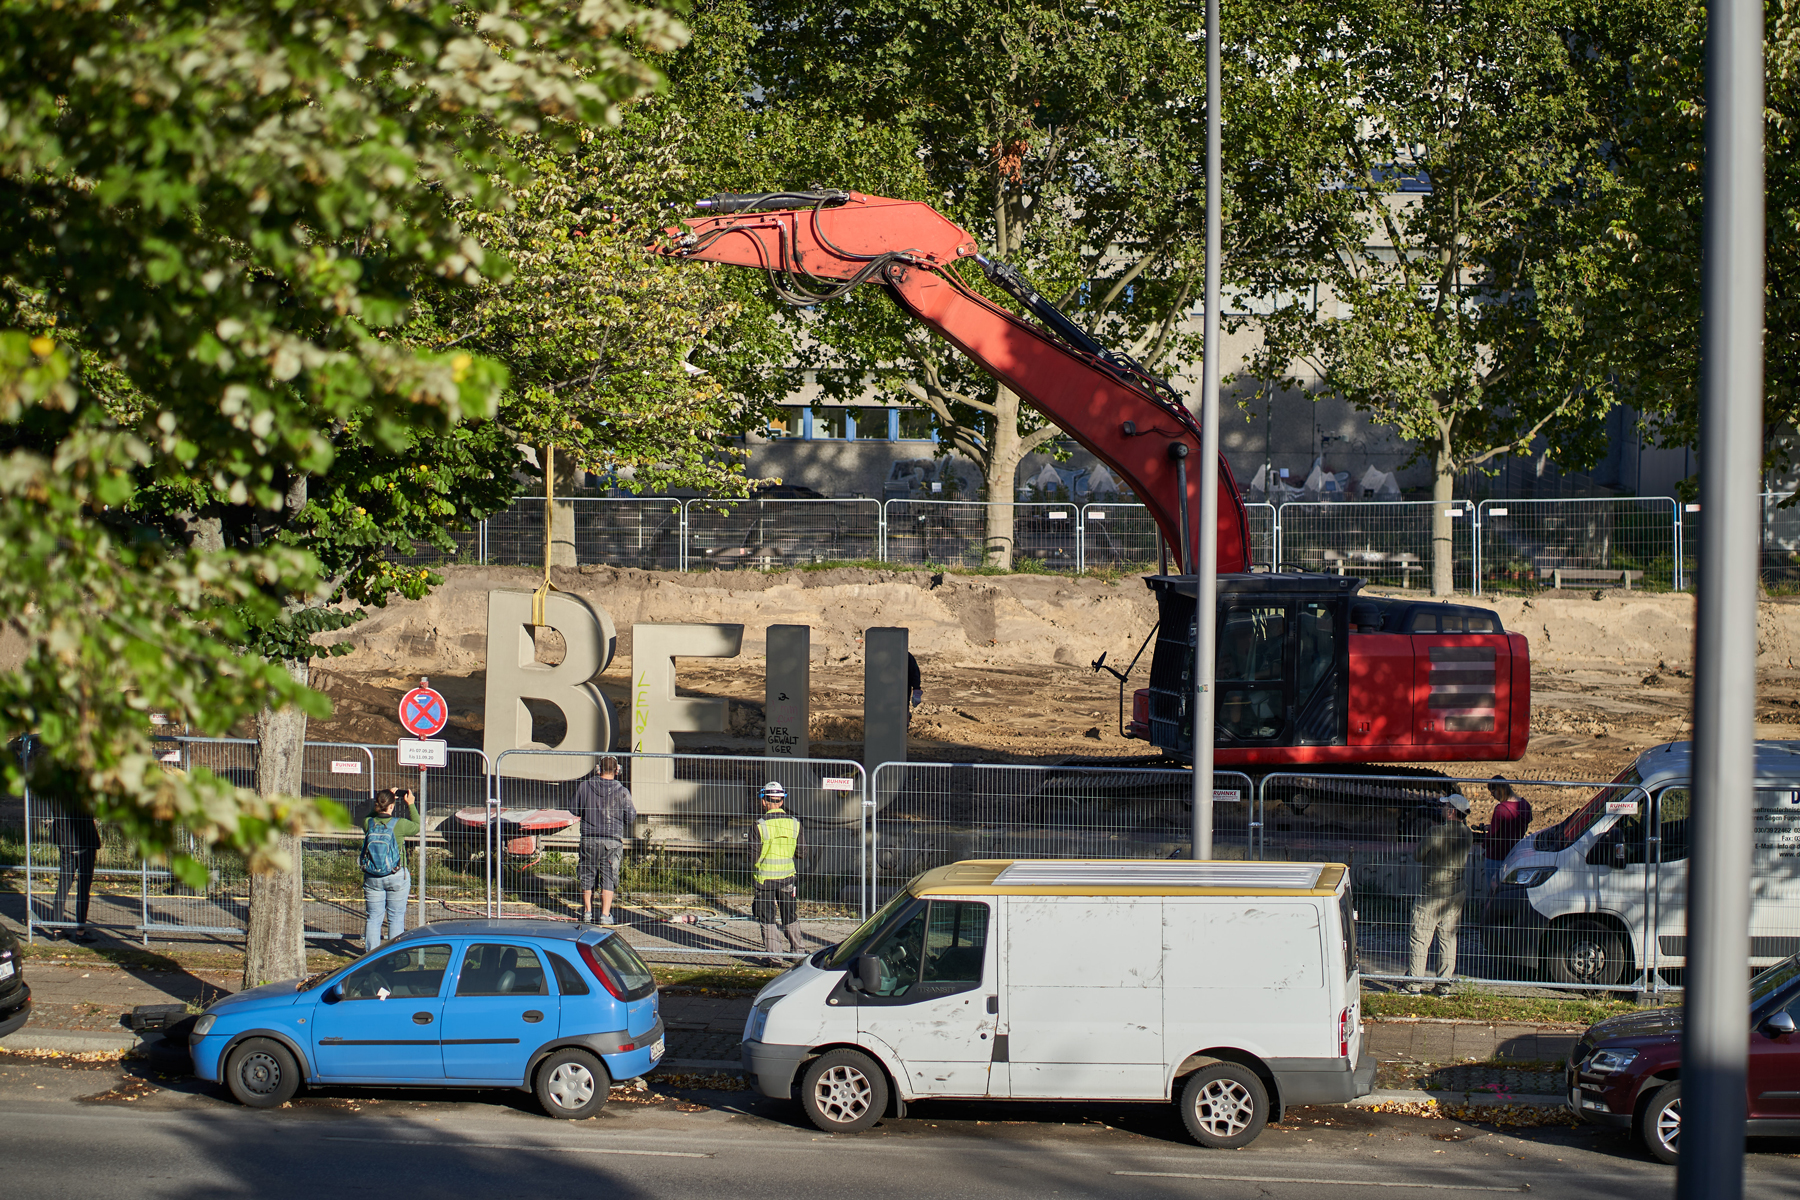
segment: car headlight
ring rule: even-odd
[[[193,1036],[205,1036],[215,1025],[217,1018],[215,1014],[205,1013],[199,1017],[193,1028]]]
[[[1596,1051],[1585,1067],[1587,1073],[1598,1075],[1611,1075],[1628,1067],[1638,1056],[1638,1051],[1634,1049],[1616,1050],[1602,1050]]]
[[[745,1026],[744,1041],[761,1041],[766,1027],[769,1011],[782,997],[776,996],[758,1002],[753,1008]]]
[[[1520,885],[1527,888],[1534,888],[1549,880],[1556,872],[1555,866],[1537,866],[1514,869],[1505,876],[1503,882]]]

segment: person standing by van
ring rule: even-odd
[[[798,954],[804,950],[797,924],[797,863],[807,856],[803,828],[798,819],[785,812],[785,788],[780,782],[770,781],[760,793],[763,814],[754,827],[755,848],[753,918],[761,924],[765,949],[770,954],[779,953],[778,933],[785,933],[789,950]]]
[[[384,915],[387,923],[387,941],[396,938],[404,931],[406,906],[410,895],[411,879],[403,851],[404,839],[421,833],[414,796],[410,789],[386,789],[375,796],[373,813],[363,821],[364,841],[360,862],[363,871],[366,908],[365,952],[372,952],[381,944]],[[406,806],[404,817],[396,813],[397,803],[403,799]]]
[[[1430,951],[1435,937],[1440,965],[1434,976],[1441,981],[1433,989],[1440,995],[1449,995],[1457,961],[1457,930],[1466,898],[1465,874],[1474,839],[1465,821],[1471,804],[1462,794],[1450,794],[1441,800],[1441,819],[1426,832],[1415,849],[1414,858],[1424,867],[1422,894],[1415,900],[1411,927],[1409,975],[1415,978],[1404,987],[1407,992],[1417,995],[1425,989],[1416,979],[1427,975]]]
[[[1495,775],[1488,785],[1488,791],[1497,803],[1482,840],[1488,897],[1493,896],[1501,879],[1503,863],[1507,856],[1528,831],[1532,818],[1532,809],[1528,800],[1517,794],[1503,775]]]
[[[601,757],[591,777],[578,786],[570,811],[580,820],[580,846],[577,876],[582,895],[582,924],[592,923],[592,898],[597,876],[601,892],[600,925],[612,925],[617,922],[611,910],[618,886],[625,839],[632,835],[638,818],[630,791],[616,779],[619,761],[611,755]]]

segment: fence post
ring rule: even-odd
[[[32,740],[28,734],[21,742],[20,752],[25,779],[23,790],[24,832],[25,919],[28,944],[34,944],[35,938],[34,909],[32,879],[32,791],[29,781],[29,768]]]
[[[1281,512],[1287,502],[1283,502],[1272,506],[1274,511],[1273,522],[1273,562],[1270,568],[1276,572],[1280,572],[1283,560],[1282,549],[1282,523]]]
[[[689,530],[688,511],[691,500],[679,502],[677,571],[685,572],[688,568],[688,548]]]
[[[1085,506],[1078,504],[1074,504],[1074,514],[1076,553],[1076,574],[1085,574]]]
[[[1482,571],[1481,560],[1483,513],[1487,501],[1479,501],[1474,507],[1472,538],[1472,558],[1473,568],[1472,595],[1481,596]]]

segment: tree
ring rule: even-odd
[[[497,362],[455,349],[435,353],[399,335],[420,292],[474,284],[505,272],[455,220],[454,205],[493,197],[493,181],[524,172],[504,138],[537,130],[546,118],[603,126],[655,77],[632,49],[668,49],[685,31],[666,13],[618,1],[408,6],[325,0],[304,13],[268,0],[115,6],[46,0],[0,10],[0,224],[0,520],[0,610],[25,646],[22,667],[0,677],[0,729],[35,740],[30,782],[116,823],[190,885],[204,885],[204,867],[178,849],[177,829],[245,854],[262,890],[284,871],[279,904],[297,912],[299,832],[342,815],[299,796],[298,754],[266,754],[254,793],[204,771],[166,775],[156,765],[146,714],[165,710],[212,734],[254,714],[270,749],[304,740],[304,717],[326,707],[303,683],[315,637],[346,621],[327,602],[423,586],[371,551],[397,534],[376,528],[380,480],[422,453],[427,474],[478,477],[496,462],[479,434],[451,434],[464,418],[491,415],[506,377]],[[247,982],[296,973],[303,966],[297,921],[253,931]],[[469,512],[480,496],[440,501]],[[27,782],[9,761],[9,786]]]
[[[1274,85],[1306,97],[1315,117],[1306,134],[1281,148],[1312,180],[1302,188],[1330,242],[1328,253],[1274,254],[1253,267],[1259,289],[1270,298],[1319,285],[1319,304],[1285,303],[1261,322],[1265,339],[1251,369],[1299,387],[1290,367],[1310,364],[1324,385],[1415,443],[1433,466],[1432,592],[1446,595],[1453,587],[1451,502],[1456,475],[1544,439],[1556,460],[1579,465],[1597,450],[1598,417],[1619,399],[1617,379],[1592,353],[1587,322],[1603,251],[1585,236],[1584,205],[1616,186],[1607,141],[1606,110],[1643,15],[1628,7],[1498,0],[1440,5],[1411,0],[1370,0],[1290,9],[1264,29],[1258,48],[1265,61],[1293,64]]]
[[[1608,124],[1608,138],[1617,149],[1617,185],[1585,206],[1589,236],[1604,252],[1604,270],[1587,313],[1592,354],[1616,376],[1621,399],[1638,409],[1654,439],[1666,446],[1692,446],[1698,441],[1701,256],[1703,217],[1705,6],[1692,0],[1672,10],[1642,37],[1640,50],[1627,63],[1620,101]],[[1791,470],[1796,460],[1795,428],[1800,425],[1800,347],[1788,333],[1800,320],[1800,162],[1795,153],[1800,117],[1800,5],[1793,0],[1768,0],[1765,51],[1765,173],[1767,226],[1764,360],[1766,465],[1771,471]]]
[[[749,7],[760,35],[744,67],[757,97],[759,138],[720,174],[735,191],[824,183],[927,202],[976,234],[988,255],[1012,263],[1096,336],[1166,373],[1193,361],[1200,349],[1189,321],[1200,282],[1203,95],[1202,8],[1131,2],[1096,10],[1029,2],[979,10],[935,0],[892,0],[830,10],[786,0],[758,0]],[[875,295],[823,307],[804,323],[803,364],[814,369],[827,396],[852,400],[867,392],[924,406],[932,412],[944,451],[966,455],[980,468],[990,502],[987,537],[991,563],[1011,565],[1014,473],[1026,454],[1052,444],[1058,432],[983,373]],[[1263,236],[1261,220],[1227,226],[1235,238]],[[989,291],[987,281],[971,269],[970,286]]]

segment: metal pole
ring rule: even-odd
[[[1213,858],[1213,789],[1217,607],[1218,476],[1219,441],[1218,430],[1220,372],[1219,299],[1221,244],[1221,149],[1220,0],[1207,0],[1205,236],[1203,362],[1201,414],[1199,547],[1196,556],[1196,652],[1193,754],[1192,854],[1197,861]]]
[[[418,915],[417,926],[423,926],[426,922],[426,899],[425,895],[426,875],[426,828],[425,823],[427,808],[427,768],[421,767],[419,771],[418,814],[420,829],[418,835],[418,879],[417,883],[418,903]]]
[[[1748,1021],[1746,995],[1755,739],[1758,532],[1763,396],[1762,354],[1764,281],[1763,68],[1764,7],[1761,0],[1716,0],[1708,7],[1700,425],[1701,536],[1696,648],[1693,847],[1689,879],[1682,1117],[1677,1195],[1683,1200],[1741,1200],[1743,1189]]]

